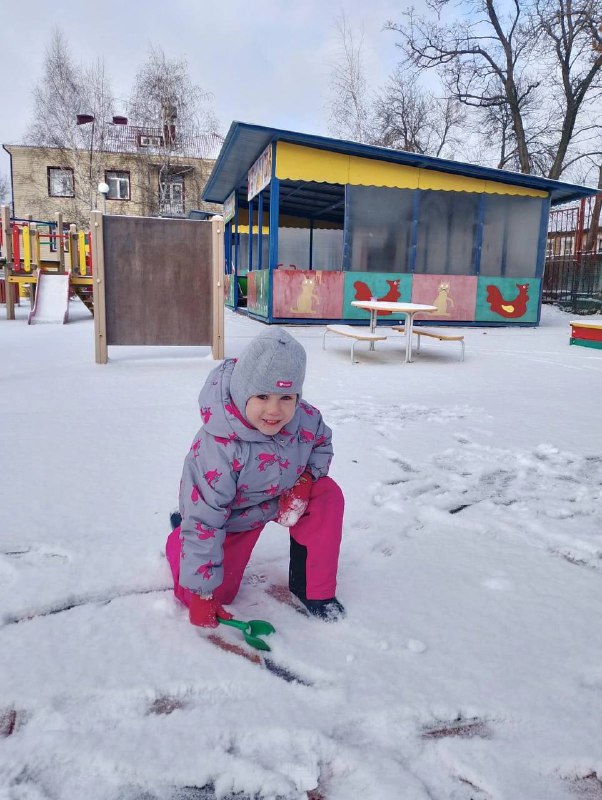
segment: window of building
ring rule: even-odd
[[[138,135],[138,145],[141,147],[161,147],[163,144],[163,137],[159,135]]]
[[[47,167],[48,191],[49,196],[54,197],[74,197],[74,177],[72,168],[54,167]]]
[[[574,240],[573,236],[570,236],[561,238],[561,254],[566,256],[567,255],[572,255],[574,248]]]
[[[160,181],[160,213],[167,215],[175,215],[177,216],[184,215],[185,208],[184,199],[184,179],[182,175],[168,175],[165,180]]]
[[[115,200],[130,200],[130,173],[126,171],[105,171],[105,181],[110,188],[106,199]]]

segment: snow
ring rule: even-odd
[[[347,503],[338,595],[347,608],[347,619],[333,625],[306,618],[265,591],[287,581],[288,532],[277,524],[268,525],[253,555],[243,587],[231,609],[239,619],[267,618],[278,630],[270,639],[273,658],[312,685],[286,682],[258,665],[216,647],[191,625],[169,591],[170,575],[163,553],[170,510],[175,507],[182,463],[198,425],[197,393],[214,363],[207,348],[109,348],[109,365],[94,364],[93,321],[79,301],[71,301],[69,325],[27,326],[25,306],[10,323],[0,311],[0,449],[3,469],[0,491],[0,797],[4,800],[196,800],[228,797],[345,800],[548,800],[602,797],[602,629],[602,458],[600,414],[602,351],[569,346],[569,315],[545,306],[540,328],[465,329],[466,361],[448,343],[426,342],[412,364],[403,364],[403,343],[386,340],[372,353],[357,345],[358,365],[349,363],[349,341],[333,338],[321,350],[323,326],[290,326],[309,353],[305,398],[317,405],[334,431],[335,453],[331,474],[342,485]],[[226,353],[236,357],[262,325],[226,312]],[[240,644],[240,632],[221,627],[224,639]]]

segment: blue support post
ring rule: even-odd
[[[240,245],[239,222],[239,205],[237,196],[235,196],[234,236],[234,289],[233,298],[234,308],[238,308],[238,282],[239,260]]]
[[[268,288],[268,322],[273,322],[273,274],[278,262],[278,242],[279,208],[280,180],[275,176],[276,158],[276,144],[273,142],[272,161],[272,176],[270,190],[269,221],[269,265]]]
[[[248,227],[249,231],[248,236],[248,272],[252,271],[253,267],[252,249],[253,235],[253,224],[254,202],[252,198],[248,204],[248,215],[249,223]]]
[[[309,254],[309,270],[313,270],[313,240],[314,226],[314,222],[313,218],[310,218],[310,231]]]
[[[542,201],[537,256],[535,276],[540,279],[540,288],[538,301],[537,320],[537,325],[540,322],[543,291],[543,278],[545,267],[545,261],[547,246],[547,236],[549,224],[549,217],[551,205],[551,199],[549,195],[548,198]]]
[[[263,232],[263,191],[258,194],[258,246],[257,267],[258,271],[262,269],[263,261],[263,244],[262,240]]]

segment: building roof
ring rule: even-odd
[[[133,154],[163,158],[168,154],[175,157],[214,160],[219,152],[224,140],[218,133],[206,133],[195,135],[177,135],[173,143],[165,143],[163,129],[131,125],[120,125],[106,124],[103,129],[103,135],[97,140],[95,136],[94,152]],[[28,148],[34,150],[72,150],[69,146],[47,145],[7,144],[2,147],[10,153],[11,148]],[[89,152],[89,147],[76,147],[81,152]]]
[[[174,143],[164,143],[164,129],[131,125],[107,125],[104,137],[102,150],[106,152],[121,153],[132,153],[154,155],[163,155],[167,152],[177,156],[189,157],[201,159],[215,159],[224,141],[223,137],[215,133],[204,133],[196,135],[183,135],[176,132]]]
[[[531,175],[475,165],[461,162],[349,141],[267,127],[234,121],[230,127],[202,195],[203,199],[208,202],[223,203],[232,192],[246,182],[248,170],[270,142],[281,141],[336,153],[381,161],[423,169],[514,185],[520,187],[548,192],[553,205],[573,201],[596,193],[596,189]]]

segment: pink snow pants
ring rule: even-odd
[[[289,584],[293,591],[310,599],[329,599],[335,596],[339,552],[342,533],[344,502],[342,491],[336,482],[327,476],[317,480],[313,485],[307,510],[296,525],[290,528],[291,548],[291,561]],[[264,524],[248,531],[229,533],[225,536],[223,557],[224,577],[223,582],[212,594],[223,604],[232,603],[238,591],[246,567]],[[175,596],[188,607],[193,593],[179,584],[180,558],[180,528],[176,527],[169,535],[166,544],[166,555],[173,575]]]

